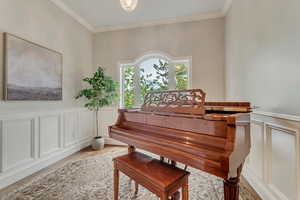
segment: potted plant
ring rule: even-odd
[[[87,101],[84,106],[90,110],[95,112],[96,118],[96,131],[97,135],[94,139],[92,143],[92,145],[93,149],[98,150],[104,148],[104,139],[103,137],[99,135],[99,118],[98,116],[100,108],[111,105],[117,100],[118,96],[117,90],[118,86],[118,83],[114,81],[111,77],[105,75],[104,70],[100,67],[99,67],[92,77],[88,77],[83,79],[83,81],[87,83],[88,87],[84,89],[83,88],[75,98],[78,99],[84,97]]]

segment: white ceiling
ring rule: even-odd
[[[166,23],[170,23],[180,21],[188,21],[197,20],[205,18],[212,18],[221,17],[226,9],[227,9],[229,0],[140,0],[136,9],[132,12],[128,13],[122,9],[119,0],[50,0],[52,1],[61,8],[67,12],[81,23],[94,32],[121,29],[133,27],[157,24]]]

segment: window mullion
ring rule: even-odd
[[[120,107],[123,108],[125,107],[125,94],[124,96],[125,90],[125,66],[121,66],[120,73],[120,80],[122,80],[122,82],[120,84],[120,89],[121,103]]]
[[[175,71],[175,63],[173,62],[169,62],[168,77],[168,84],[169,90],[174,90],[176,88]]]
[[[139,65],[137,64],[135,65],[134,66],[134,92],[135,96],[134,101],[134,105],[138,107],[141,105],[141,95],[140,78],[140,72]]]

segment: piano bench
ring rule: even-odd
[[[138,184],[141,185],[150,191],[158,196],[162,200],[168,200],[170,196],[175,196],[179,193],[177,192],[181,187],[182,191],[182,200],[188,200],[188,177],[190,173],[184,170],[178,168],[174,166],[164,163],[159,160],[138,152],[133,152],[126,155],[118,157],[113,159],[114,165],[114,200],[118,200],[119,196],[119,171],[120,171],[136,182],[136,195],[138,188]]]

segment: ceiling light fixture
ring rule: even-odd
[[[135,10],[136,7],[138,3],[138,0],[120,0],[121,5],[124,10],[128,12],[133,12],[131,11]]]

